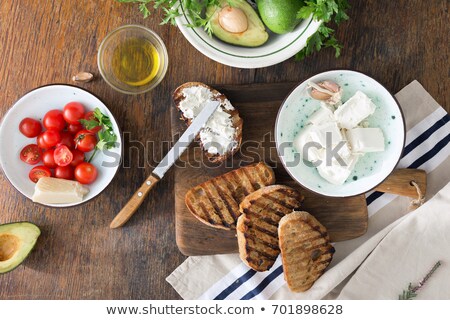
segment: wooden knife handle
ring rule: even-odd
[[[425,170],[415,169],[395,169],[391,174],[386,180],[375,188],[376,191],[399,195],[414,198],[418,198],[418,192],[416,188],[411,181],[414,181],[419,187],[422,195],[426,195],[427,181],[427,176]]]
[[[123,226],[131,217],[140,206],[148,194],[151,189],[156,185],[159,180],[159,178],[152,174],[147,178],[147,179],[141,186],[134,194],[128,202],[116,216],[110,224],[110,228],[117,228]]]

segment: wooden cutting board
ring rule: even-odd
[[[334,198],[324,197],[304,190],[286,173],[277,155],[275,147],[273,130],[278,110],[283,100],[296,85],[296,83],[284,83],[280,84],[261,84],[233,86],[218,85],[213,87],[224,93],[238,110],[244,121],[242,146],[241,151],[222,165],[211,164],[203,157],[203,153],[197,143],[193,144],[178,161],[175,170],[176,241],[181,252],[186,255],[206,255],[238,252],[235,230],[229,231],[212,228],[198,221],[189,211],[185,205],[184,198],[187,191],[192,187],[205,181],[242,166],[261,161],[265,162],[274,168],[277,184],[284,184],[300,189],[306,197],[302,208],[315,216],[328,230],[332,242],[347,240],[363,235],[367,231],[368,217],[365,195],[345,198]],[[179,114],[178,110],[173,105],[171,108],[172,133],[176,140],[186,127]],[[405,178],[409,179],[406,173]]]

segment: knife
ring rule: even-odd
[[[187,148],[197,135],[200,130],[205,126],[207,122],[214,112],[220,105],[220,101],[212,101],[207,104],[195,118],[189,127],[185,131],[180,138],[141,186],[134,194],[128,202],[116,216],[110,224],[110,228],[117,228],[122,226],[127,222],[142,203],[152,188],[162,179],[164,175]]]

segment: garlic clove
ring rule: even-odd
[[[322,82],[318,85],[326,89],[335,93],[339,92],[340,90],[340,86],[336,83],[332,81],[326,80]]]
[[[324,101],[330,99],[332,95],[329,94],[318,90],[314,88],[312,88],[310,92],[310,96],[315,99],[318,100]]]
[[[308,85],[311,89],[309,93],[312,98],[323,101],[327,101],[328,103],[335,104],[340,100],[341,96],[341,89],[338,84],[330,80],[326,80],[318,83],[309,82]]]
[[[245,32],[248,28],[248,20],[246,15],[242,9],[235,7],[225,6],[227,7],[222,8],[219,14],[219,23],[222,28],[226,31],[233,33],[240,33]]]
[[[94,75],[88,72],[81,72],[72,77],[72,80],[76,82],[86,83],[92,81],[94,77]]]

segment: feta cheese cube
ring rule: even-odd
[[[355,128],[346,131],[346,136],[350,144],[353,153],[379,152],[384,151],[385,147],[384,135],[380,128]]]
[[[323,147],[327,147],[327,134],[331,139],[331,145],[336,146],[340,142],[344,140],[341,132],[336,122],[325,122],[312,128],[310,133],[312,141],[319,143]]]
[[[324,179],[333,184],[338,185],[342,185],[347,180],[354,168],[358,160],[358,156],[350,156],[349,158],[345,159],[346,165],[342,166],[333,158],[331,165],[327,164],[324,160],[317,168],[319,173]]]
[[[322,148],[317,148],[313,146],[308,146],[305,150],[305,146],[309,143],[314,142],[312,139],[310,134],[312,127],[308,126],[298,134],[293,143],[294,148],[300,153],[304,160],[312,162],[318,161],[321,158],[324,151]]]
[[[320,106],[322,107],[318,110],[310,117],[309,122],[313,124],[314,125],[318,125],[323,123],[326,122],[334,121],[334,113],[326,106]]]
[[[367,95],[360,91],[357,91],[353,96],[337,109],[334,113],[336,120],[342,128],[351,129],[355,127],[362,121],[375,112],[376,107]]]

